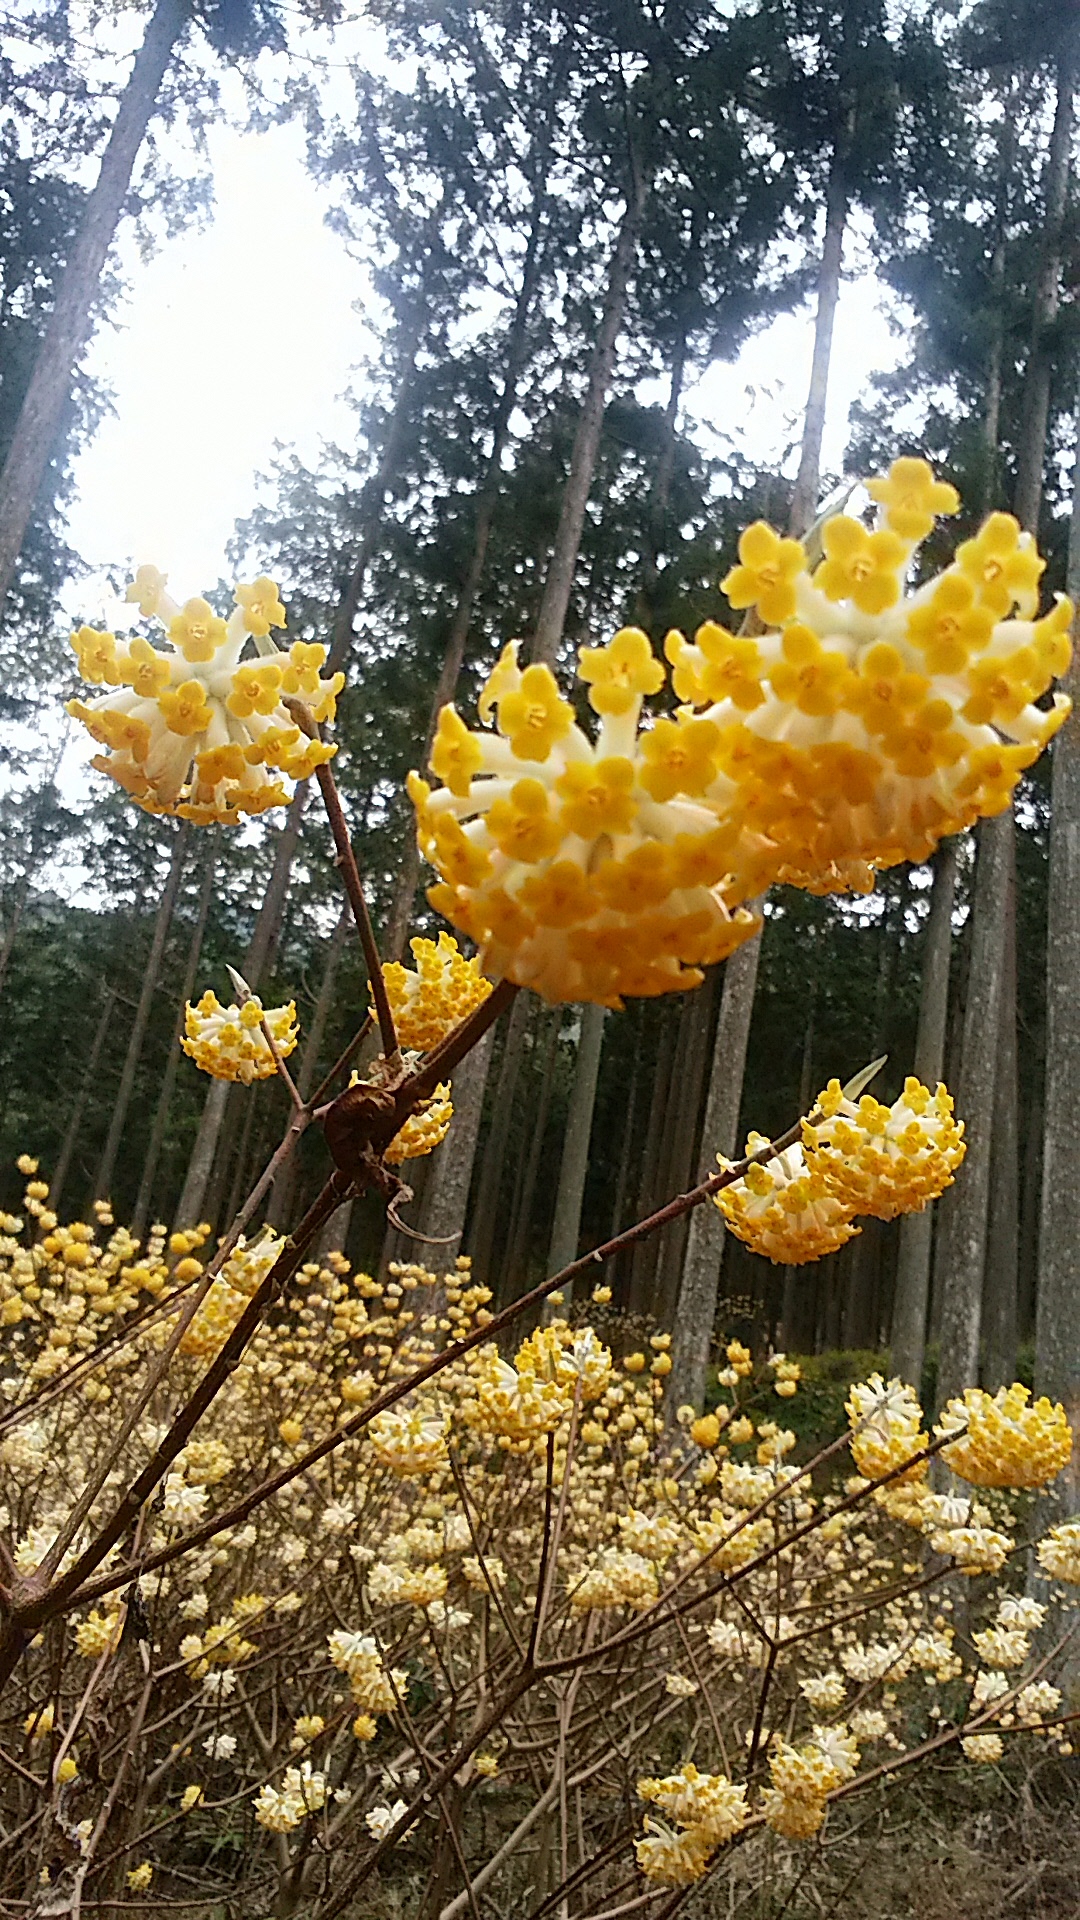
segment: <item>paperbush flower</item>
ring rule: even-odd
[[[446,1434],[450,1422],[433,1408],[419,1405],[406,1410],[391,1408],[375,1416],[369,1429],[372,1444],[379,1461],[401,1476],[426,1475],[447,1464]]]
[[[164,650],[137,636],[125,646],[112,634],[83,626],[71,639],[84,680],[113,689],[92,702],[74,699],[67,706],[105,750],[92,764],[115,779],[149,812],[179,815],[199,823],[236,822],[242,813],[257,813],[288,803],[291,795],[281,780],[303,780],[336,752],[335,747],[307,738],[282,702],[285,695],[301,697],[318,721],[332,721],[344,674],[321,679],[327,648],[297,641],[287,652],[277,648],[269,629],[286,625],[275,584],[265,577],[235,589],[236,606],[226,622],[203,599],[190,599],[182,607],[166,593],[166,576],[143,566],[126,594],[144,617],[158,621],[167,631]],[[250,641],[253,657],[241,658]]]
[[[478,943],[482,971],[533,987],[550,1000],[592,1001],[616,1007],[624,994],[650,995],[699,984],[702,966],[723,958],[755,931],[758,921],[743,909],[731,914],[722,886],[736,867],[753,874],[753,836],[743,851],[719,816],[735,788],[720,772],[720,733],[714,724],[680,715],[639,733],[642,700],[661,686],[665,673],[643,632],[624,628],[607,647],[580,649],[579,669],[600,724],[595,742],[582,730],[547,666],[518,667],[516,642],[509,643],[480,696],[480,719],[496,728],[472,733],[452,708],[443,709],[431,757],[432,770],[444,784],[436,793],[414,773],[409,780],[422,851],[442,877],[429,896],[436,907]]]
[[[990,1527],[958,1525],[931,1531],[930,1542],[933,1551],[952,1558],[958,1571],[972,1577],[982,1573],[993,1573],[1000,1570],[1013,1547],[1014,1543],[1009,1537]]]
[[[677,1887],[691,1884],[702,1876],[711,1854],[742,1829],[748,1817],[745,1786],[733,1784],[726,1776],[702,1773],[690,1762],[680,1772],[663,1778],[642,1778],[637,1781],[637,1793],[677,1821],[684,1831],[674,1835],[647,1817],[645,1836],[635,1844],[638,1865],[647,1878],[660,1885]]]
[[[836,1198],[817,1171],[808,1167],[801,1147],[797,1142],[715,1194],[714,1199],[729,1229],[749,1246],[778,1265],[795,1265],[815,1260],[835,1251],[860,1230],[852,1224],[854,1210]],[[770,1144],[765,1136],[751,1132],[746,1142],[746,1155],[757,1153]],[[722,1168],[733,1164],[720,1155],[716,1157]]]
[[[234,1003],[223,1007],[212,990],[208,989],[197,1004],[188,1003],[185,1013],[185,1034],[180,1044],[200,1069],[217,1078],[250,1084],[255,1080],[276,1075],[278,1066],[261,1026],[265,1019],[282,1058],[292,1054],[299,1040],[295,1003],[266,1010],[257,995],[250,996],[240,1008]]]
[[[1068,1464],[1072,1453],[1071,1429],[1063,1406],[1043,1397],[1031,1404],[1029,1390],[1018,1382],[992,1396],[980,1388],[968,1388],[962,1398],[948,1401],[935,1431],[940,1434],[957,1432],[957,1439],[944,1448],[941,1456],[954,1473],[974,1486],[1028,1488],[1046,1485]]]
[[[581,1611],[604,1609],[625,1605],[641,1610],[648,1608],[656,1600],[658,1591],[655,1567],[639,1553],[609,1547],[602,1552],[597,1562],[572,1589],[570,1597],[573,1607]]]
[[[693,717],[709,720],[720,730],[719,768],[738,790],[725,813],[736,847],[764,834],[774,850],[773,877],[818,892],[871,889],[874,869],[926,858],[940,839],[1006,807],[1022,770],[1034,761],[1070,710],[1060,693],[1046,712],[1034,704],[1069,664],[1070,603],[1060,596],[1047,616],[1036,618],[1042,562],[1032,539],[1009,514],[991,514],[977,537],[958,546],[952,565],[908,592],[915,543],[931,531],[935,515],[957,511],[960,497],[921,460],[903,459],[867,488],[879,505],[876,531],[843,514],[822,527],[823,559],[812,573],[804,548],[759,522],[739,540],[739,562],[723,584],[734,608],[754,607],[768,630],[749,640],[708,621],[689,642],[675,630],[664,640],[677,694]]]
[[[443,931],[437,941],[415,938],[409,942],[416,969],[409,969],[397,962],[385,963],[382,969],[400,1046],[409,1049],[428,1053],[491,993],[491,983],[482,977],[477,959],[466,959],[452,936]]]
[[[886,1385],[879,1373],[873,1373],[866,1382],[853,1384],[845,1407],[852,1430],[851,1451],[858,1471],[869,1480],[883,1479],[927,1446],[928,1436],[922,1429],[923,1413],[913,1390],[895,1377]],[[897,1477],[900,1484],[925,1479],[929,1461],[923,1460]]]
[[[1038,1543],[1037,1556],[1040,1565],[1051,1578],[1071,1584],[1080,1584],[1080,1520],[1073,1520],[1055,1527]]]
[[[387,1147],[384,1157],[389,1164],[397,1164],[429,1154],[441,1143],[449,1131],[453,1114],[449,1082],[439,1083],[432,1095],[408,1119]]]
[[[845,1098],[838,1080],[832,1080],[816,1102],[823,1117],[820,1122],[803,1121],[802,1140],[807,1166],[821,1177],[828,1191],[857,1214],[887,1219],[921,1209],[949,1186],[964,1155],[963,1124],[952,1121],[953,1101],[942,1083],[933,1093],[910,1075],[899,1098],[888,1107],[865,1092],[857,1103]]]

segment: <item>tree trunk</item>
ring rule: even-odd
[[[677,1026],[672,1009],[665,1001],[659,1007],[660,1024],[647,1129],[643,1149],[635,1215],[639,1220],[656,1209],[660,1197],[666,1122],[672,1093]],[[629,1314],[643,1314],[650,1299],[652,1279],[655,1269],[655,1248],[651,1239],[643,1239],[634,1245],[631,1255],[626,1304]]]
[[[0,614],[13,580],[28,521],[43,481],[71,387],[73,370],[88,336],[90,316],[133,172],[172,52],[190,13],[184,0],[159,0],[124,89],[94,187],[87,198],[80,228],[62,275],[0,477]]]
[[[449,1136],[432,1154],[431,1173],[423,1200],[419,1230],[437,1239],[459,1239],[463,1233],[495,1029],[490,1028],[457,1068],[452,1083],[454,1118]],[[454,1253],[452,1244],[442,1256],[452,1261]]]
[[[255,993],[280,927],[308,796],[307,781],[298,784],[283,823],[277,834],[271,871],[241,972],[247,984]],[[227,1137],[235,1137],[239,1103],[252,1092],[250,1088],[233,1087],[230,1083],[214,1080],[208,1092],[193,1152],[174,1222],[174,1231],[198,1224],[217,1156],[223,1128]],[[227,1113],[231,1124],[225,1126]]]
[[[500,1301],[510,1301],[525,1290],[524,1280],[529,1270],[529,1236],[537,1185],[549,1115],[561,1020],[561,1009],[556,1008],[546,1017],[547,1035],[543,1051],[540,1090],[528,1153],[523,1165],[520,1190],[514,1211],[509,1246],[500,1281]]]
[[[452,618],[440,673],[433,697],[421,765],[427,763],[442,707],[453,699],[461,671],[471,618],[484,569],[491,531],[501,489],[503,456],[509,440],[509,423],[516,401],[526,354],[529,321],[539,278],[542,239],[546,218],[547,198],[546,181],[536,198],[518,297],[510,330],[503,382],[492,425],[492,441],[477,498],[473,545]],[[399,959],[405,942],[419,880],[420,860],[415,832],[408,833],[384,941],[386,957]]]
[[[403,331],[398,385],[377,469],[361,490],[359,513],[362,530],[354,562],[336,608],[331,630],[330,647],[326,670],[329,675],[345,667],[352,646],[355,621],[367,573],[381,528],[385,497],[396,467],[412,398],[416,358],[423,329],[422,322],[413,316]]]
[[[986,1255],[994,1097],[1002,1002],[1005,910],[1012,853],[1013,818],[1010,810],[980,824],[975,875],[970,965],[957,1102],[958,1115],[965,1122],[967,1151],[961,1175],[938,1203],[944,1257],[939,1269],[944,1279],[941,1306],[938,1405],[978,1383],[983,1283]]]
[[[150,1015],[154,992],[157,988],[165,947],[180,886],[186,850],[188,823],[182,820],[174,839],[173,851],[161,901],[156,918],[150,952],[148,956],[107,1136],[94,1180],[94,1199],[106,1198],[110,1191]]]
[[[693,1182],[705,1076],[711,1057],[710,1042],[718,969],[712,969],[701,987],[685,996],[682,1012],[686,1027],[686,1040],[681,1071],[676,1076],[677,1091],[662,1201],[686,1189]],[[685,1215],[657,1236],[658,1250],[655,1316],[660,1327],[668,1330],[674,1321],[690,1219]]]
[[[663,441],[650,495],[648,525],[648,543],[637,600],[638,623],[647,630],[654,624],[656,591],[659,577],[659,554],[664,541],[678,439],[677,425],[687,362],[687,334],[685,326],[677,337],[672,352],[668,399],[665,410]]]
[[[1015,848],[1013,844],[1007,884],[999,1044],[996,1067],[987,1254],[984,1280],[982,1384],[991,1392],[1016,1380],[1017,1355],[1019,1204],[1017,1011],[1016,1002],[1016,893]]]
[[[935,1088],[943,1077],[957,865],[954,839],[941,843],[933,859],[933,878],[921,964],[922,980],[913,1072],[923,1083]],[[900,1220],[898,1260],[891,1326],[891,1363],[893,1371],[919,1391],[925,1346],[934,1214],[929,1206],[918,1213],[905,1215]]]
[[[214,1079],[209,1089],[173,1222],[173,1232],[199,1225],[225,1114],[230,1082]]]
[[[133,1236],[141,1240],[149,1218],[154,1185],[178,1068],[183,1055],[180,1042],[185,1030],[186,1006],[193,996],[212,895],[216,864],[216,848],[212,845],[206,863],[179,1001],[179,1013],[154,1114],[137,1198],[130,1226]]]
[[[77,1097],[68,1122],[50,1185],[48,1207],[58,1214],[63,1193],[90,1092],[96,1080],[99,1063],[117,996],[114,987],[108,987]]]
[[[792,497],[788,531],[800,537],[813,522],[819,491],[821,458],[834,327],[840,287],[843,243],[850,203],[843,158],[838,148],[834,153],[827,192],[824,242],[818,278],[811,377],[805,411],[800,461]]]
[[[353,925],[350,906],[345,901],[326,951],[326,962],[296,1076],[297,1090],[305,1100],[314,1088],[335,987],[337,973],[347,936]],[[298,1159],[295,1150],[285,1162],[275,1182],[265,1213],[265,1220],[277,1231],[284,1231],[288,1225],[297,1189]]]
[[[1078,31],[1074,20],[1065,28],[1057,59],[1057,103],[1045,173],[1043,232],[1039,273],[1034,292],[1030,351],[1024,385],[1022,417],[1025,425],[1018,450],[1014,511],[1023,526],[1034,533],[1037,529],[1041,499],[1052,369],[1051,331],[1059,310],[1061,264],[1070,169],[1073,122],[1073,98],[1077,80]]]
[[[1058,1512],[1064,1516],[1080,1511],[1080,1320],[1076,1300],[1076,1267],[1080,1236],[1080,1007],[1076,990],[1080,974],[1080,734],[1075,716],[1056,737],[1052,751],[1047,962],[1047,1029],[1042,1201],[1039,1242],[1035,1374],[1036,1391],[1064,1401],[1074,1433],[1073,1460],[1059,1481]],[[1067,586],[1075,605],[1080,603],[1080,445],[1075,462]],[[1074,659],[1063,686],[1080,708],[1080,619],[1073,627]]]
[[[551,666],[555,664],[568,609],[588,501],[597,462],[607,396],[614,370],[617,339],[624,315],[629,284],[650,185],[648,177],[637,173],[629,192],[609,271],[603,311],[590,366],[588,383],[574,439],[569,474],[562,498],[559,522],[531,646],[531,659]]]
[[[717,1151],[730,1158],[736,1153],[743,1081],[761,944],[761,933],[739,947],[726,962],[697,1170],[699,1182],[715,1169]],[[725,1230],[719,1210],[707,1201],[692,1212],[674,1329],[669,1404],[672,1408],[684,1403],[703,1406],[710,1349],[716,1313]]]
[[[568,1110],[547,1260],[548,1275],[559,1271],[577,1257],[582,1203],[588,1166],[588,1154],[602,1046],[606,1009],[595,1004],[582,1007],[580,1036]]]
[[[533,1009],[531,997],[520,992],[513,1001],[506,1027],[503,1052],[493,1106],[491,1123],[482,1160],[477,1198],[470,1227],[469,1247],[472,1257],[474,1279],[486,1286],[491,1269],[500,1193],[515,1095],[521,1065],[524,1037]]]

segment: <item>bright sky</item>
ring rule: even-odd
[[[236,522],[253,507],[258,477],[269,472],[276,442],[295,446],[305,460],[315,457],[321,436],[349,435],[351,416],[341,397],[370,340],[362,317],[364,281],[341,241],[325,227],[319,194],[304,170],[301,129],[292,125],[253,135],[219,127],[210,136],[216,207],[211,225],[174,241],[145,266],[133,252],[129,261],[130,293],[117,324],[103,331],[92,350],[91,367],[113,391],[115,410],[77,465],[78,496],[69,524],[73,546],[97,569],[123,570],[127,562],[152,561],[167,571],[180,598],[208,589],[226,572],[225,549]],[[777,459],[793,437],[809,379],[812,316],[805,310],[780,319],[747,346],[736,365],[713,367],[688,398],[689,409],[709,428],[752,442],[757,460]],[[870,277],[857,271],[844,286],[839,306],[825,447],[825,466],[840,463],[849,406],[873,370],[895,358]],[[73,589],[70,610],[88,621],[117,616],[103,572]]]

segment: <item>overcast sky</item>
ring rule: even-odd
[[[150,560],[164,569],[180,599],[212,586],[226,570],[225,549],[237,519],[248,513],[279,441],[313,459],[321,437],[349,433],[349,413],[341,398],[370,341],[362,317],[363,278],[341,241],[324,226],[321,198],[303,168],[301,128],[287,125],[257,135],[220,127],[210,134],[216,208],[210,225],[173,241],[151,262],[126,261],[131,286],[118,323],[102,330],[91,352],[91,368],[113,392],[115,410],[77,464],[78,497],[71,514],[71,543],[97,569]],[[791,440],[809,378],[812,315],[804,308],[751,341],[735,365],[714,367],[688,396],[688,407],[704,424],[753,444],[756,461],[776,459]],[[836,464],[844,446],[848,408],[876,367],[892,363],[895,350],[876,306],[877,288],[859,269],[857,244],[847,254],[854,271],[843,288],[838,315],[824,464]],[[101,576],[76,588],[71,610],[92,621],[117,612]]]

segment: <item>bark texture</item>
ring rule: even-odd
[[[12,583],[30,515],[42,485],[70,391],[73,370],[88,337],[90,318],[107,256],[117,228],[135,164],[172,52],[190,14],[185,0],[158,0],[124,89],[96,181],[86,201],[81,226],[64,269],[0,477],[0,614]]]
[[[925,1084],[934,1087],[943,1078],[957,866],[955,841],[942,842],[934,856],[931,896],[921,960],[921,991],[913,1073]],[[894,1293],[890,1347],[893,1372],[920,1389],[926,1337],[934,1211],[926,1207],[922,1212],[903,1216],[900,1222],[897,1272]]]
[[[717,1152],[733,1158],[736,1150],[743,1081],[761,944],[760,933],[730,956],[725,967],[697,1170],[699,1181],[714,1169]],[[703,1406],[711,1339],[716,1315],[725,1231],[720,1211],[708,1202],[692,1212],[673,1334],[669,1405],[673,1408],[683,1403]]]

